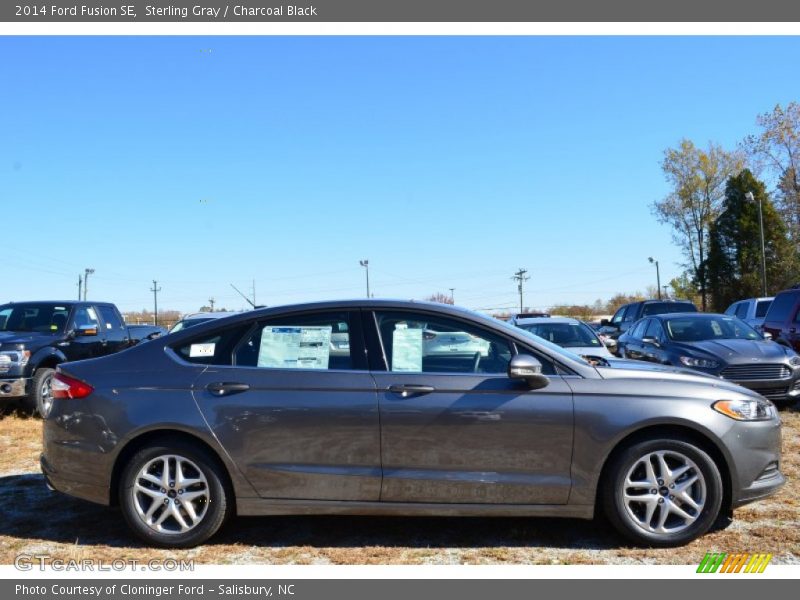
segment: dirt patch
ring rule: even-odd
[[[326,517],[267,517],[234,519],[204,547],[182,551],[160,550],[144,547],[129,533],[118,511],[47,491],[37,466],[41,446],[41,421],[9,414],[0,418],[0,563],[9,564],[21,553],[43,553],[59,559],[194,559],[197,564],[669,564],[697,564],[707,551],[734,552],[771,552],[775,563],[800,565],[800,410],[784,410],[783,469],[789,482],[776,496],[737,510],[733,524],[679,549],[661,550],[630,548],[603,522],[565,519]]]

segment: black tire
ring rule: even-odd
[[[223,468],[215,457],[200,445],[185,441],[168,442],[162,441],[141,449],[130,458],[122,471],[119,484],[119,502],[125,520],[134,533],[149,545],[171,548],[187,548],[201,544],[214,535],[224,523],[229,515],[232,496],[226,485],[227,480]],[[139,494],[133,494],[133,489],[140,471],[153,460],[167,456],[177,456],[190,461],[204,477],[207,484],[208,500],[201,502],[205,512],[197,524],[187,531],[158,532],[146,524],[139,511],[150,497]],[[178,526],[173,517],[167,517],[167,526],[171,522]],[[180,496],[174,496],[172,501],[180,504]],[[183,518],[187,517],[186,509],[176,508],[183,511]],[[157,510],[155,516],[161,515]]]
[[[612,526],[627,539],[638,545],[654,547],[672,547],[686,544],[707,532],[718,519],[723,499],[723,483],[719,469],[712,458],[702,449],[690,441],[677,438],[666,438],[639,442],[625,449],[614,458],[606,471],[605,481],[600,482],[602,507]],[[695,520],[678,532],[651,532],[635,522],[635,516],[626,506],[623,496],[626,487],[624,483],[629,471],[648,454],[665,451],[672,456],[680,455],[692,462],[694,466],[687,476],[699,471],[705,484],[705,500],[700,509],[695,511],[686,505],[676,505],[687,510]],[[653,516],[657,518],[673,497],[667,488],[665,497]],[[657,502],[666,486],[662,485],[654,496]],[[643,505],[635,502],[631,505],[637,508]],[[677,518],[668,512],[670,519]]]
[[[32,382],[32,389],[30,394],[23,402],[23,407],[32,413],[37,413],[44,418],[49,410],[49,405],[52,401],[51,392],[51,384],[55,369],[43,367],[35,370]]]

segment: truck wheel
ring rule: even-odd
[[[52,406],[52,395],[51,386],[53,377],[55,370],[51,368],[40,368],[35,371],[32,383],[33,388],[32,392],[26,400],[26,402],[31,404],[30,409],[37,411],[40,416],[45,417],[48,415]]]

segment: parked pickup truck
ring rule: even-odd
[[[19,402],[26,411],[41,410],[51,402],[51,383],[55,368],[59,363],[97,357],[117,352],[131,345],[130,334],[116,306],[111,303],[67,301],[37,301],[33,302],[17,302],[0,305],[0,404],[10,399]]]

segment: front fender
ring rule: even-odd
[[[30,377],[37,368],[43,364],[53,365],[60,364],[67,361],[65,354],[58,349],[51,346],[46,346],[33,352],[28,362],[26,375]]]

